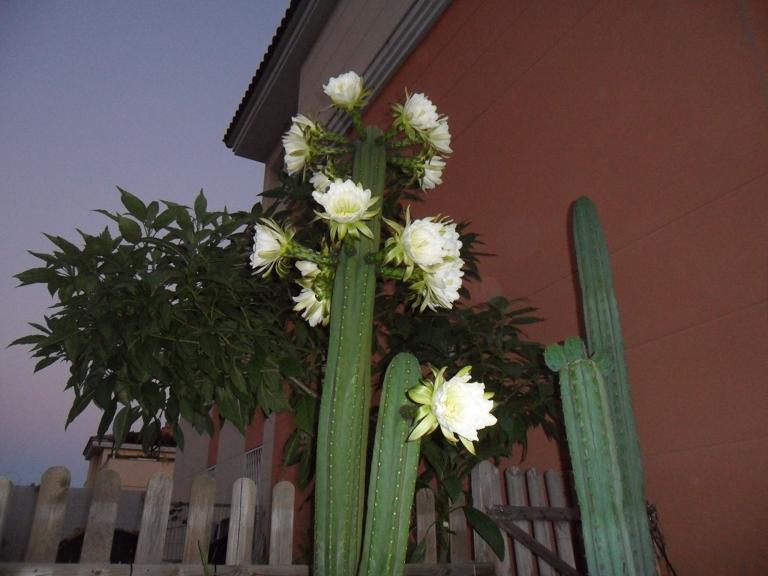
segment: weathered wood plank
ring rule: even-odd
[[[526,473],[529,501],[532,506],[539,507],[545,507],[548,505],[543,475],[542,477],[535,468],[531,468]],[[555,552],[555,545],[550,521],[538,520],[533,522],[534,534],[536,540],[550,551]],[[550,564],[539,555],[538,563],[540,576],[555,576],[555,572]]]
[[[559,571],[563,576],[581,576],[578,571],[559,558],[556,554],[540,543],[526,532],[515,525],[514,521],[495,515],[497,514],[490,510],[489,515],[500,527],[533,551],[539,558],[547,561],[549,565]]]
[[[273,491],[269,553],[269,565],[291,565],[293,553],[293,526],[295,490],[294,485],[287,481],[282,481],[274,486]]]
[[[65,516],[67,496],[70,483],[70,474],[67,468],[60,466],[55,466],[50,468],[43,474],[35,508],[34,516],[25,558],[26,562],[55,562],[57,551]]]
[[[190,500],[182,560],[183,564],[198,564],[207,559],[211,527],[213,520],[215,493],[215,479],[206,474],[197,476],[194,480],[191,487]],[[199,555],[202,550],[203,558]]]
[[[505,475],[506,477],[508,501],[510,505],[521,506],[525,506],[528,502],[526,489],[525,472],[516,467],[506,469]],[[515,539],[513,545],[515,556],[515,563],[517,574],[524,576],[535,573],[534,568],[535,559],[531,551],[519,540]],[[514,522],[518,528],[528,534],[531,534],[531,527],[529,522],[524,519],[520,519]]]
[[[526,521],[538,520],[561,521],[577,521],[580,516],[578,510],[572,508],[556,507],[513,506],[496,506],[494,511],[510,520],[515,521],[528,520]]]
[[[435,564],[437,560],[436,534],[434,526],[435,520],[435,508],[434,493],[429,488],[421,488],[416,495],[416,516],[417,542],[425,541],[425,555],[423,564]]]
[[[143,509],[135,558],[135,564],[154,564],[162,561],[169,514],[172,488],[172,479],[158,472],[151,479],[148,485]]]
[[[7,513],[10,503],[10,497],[13,485],[9,479],[3,476],[0,476],[0,542],[2,542],[4,525]]]
[[[91,501],[85,534],[80,558],[80,562],[84,564],[93,563],[109,563],[121,489],[121,482],[119,474],[113,470],[106,469],[99,472]]]
[[[553,524],[559,557],[570,565],[575,567],[576,563],[573,543],[571,525],[565,518],[559,520],[555,520]],[[565,509],[567,502],[565,494],[565,487],[562,472],[555,470],[549,470],[544,473],[546,482],[550,505],[561,509]]]
[[[470,561],[469,536],[469,532],[465,515],[461,507],[466,504],[464,495],[462,495],[454,504],[456,508],[449,513],[449,526],[452,533],[450,536],[450,558],[452,563],[456,564]]]
[[[498,469],[486,460],[474,467],[471,473],[471,478],[473,501],[475,507],[485,512],[494,506],[502,504],[501,484]],[[510,557],[508,538],[504,537],[504,560],[499,560],[491,549],[478,534],[474,532],[473,537],[476,561],[493,563],[495,574],[505,576],[513,573],[512,563]]]
[[[253,543],[255,516],[257,501],[257,488],[253,480],[246,478],[240,478],[233,484],[230,522],[226,558],[226,565],[238,565],[245,564],[251,561]]]

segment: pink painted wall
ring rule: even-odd
[[[472,288],[476,300],[499,294],[528,298],[548,320],[530,334],[548,343],[579,332],[568,224],[569,204],[581,195],[591,195],[600,210],[611,252],[624,329],[649,499],[658,506],[671,557],[680,574],[766,574],[765,523],[768,518],[768,392],[765,376],[768,353],[768,4],[757,0],[639,1],[563,1],[456,0],[372,107],[371,121],[389,114],[388,103],[402,98],[403,87],[427,93],[450,119],[455,151],[441,188],[431,192],[421,213],[440,213],[471,221],[495,257],[483,262],[483,284]],[[535,433],[526,465],[558,465],[557,450]]]

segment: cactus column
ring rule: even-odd
[[[374,238],[348,238],[341,252],[335,277],[331,310],[329,350],[321,401],[317,445],[315,501],[315,564],[313,573],[317,576],[352,576],[356,571],[360,556],[365,488],[366,456],[371,389],[370,367],[371,362],[372,323],[375,289],[375,268],[367,257],[379,248],[381,213],[368,222]],[[381,197],[384,189],[386,160],[383,136],[378,128],[370,127],[357,145],[354,159],[352,179],[372,192],[372,197]]]
[[[588,346],[590,356],[604,355],[611,369],[604,375],[608,400],[615,434],[619,468],[623,482],[623,499],[630,538],[633,543],[633,560],[639,574],[655,574],[656,571],[644,497],[641,455],[632,408],[630,389],[618,308],[614,290],[610,263],[602,229],[595,206],[587,197],[576,200],[573,210],[573,223],[575,244]]]

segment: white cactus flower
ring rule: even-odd
[[[331,100],[336,107],[350,111],[361,106],[365,97],[362,78],[353,71],[350,71],[330,79],[323,87],[323,91]]]
[[[300,114],[292,118],[292,125],[282,138],[282,141],[285,151],[284,161],[287,173],[291,175],[303,171],[312,154],[311,139],[314,133],[318,131],[317,124],[305,116]]]
[[[317,192],[322,193],[326,192],[331,183],[331,181],[325,173],[321,172],[313,172],[313,174],[309,181]]]
[[[447,119],[443,117],[440,121],[437,126],[428,131],[427,138],[430,144],[439,152],[446,155],[452,153],[451,145],[451,136],[449,130]]]
[[[409,440],[416,440],[432,432],[439,426],[446,439],[454,444],[459,440],[471,453],[475,453],[473,442],[478,440],[478,430],[495,424],[497,420],[491,413],[493,408],[492,393],[486,392],[484,383],[471,381],[471,366],[466,366],[452,378],[446,381],[444,375],[446,368],[437,371],[433,369],[433,380],[425,380],[418,386],[408,391],[410,399],[421,405],[416,417],[417,423],[409,436]]]
[[[438,308],[452,309],[454,302],[460,298],[459,290],[460,290],[464,273],[461,269],[464,263],[462,259],[457,259],[447,261],[424,272],[423,279],[412,286],[418,293],[418,299],[421,303],[420,309],[429,308],[434,311]]]
[[[329,185],[326,193],[314,191],[312,194],[314,199],[324,208],[325,212],[316,212],[317,216],[328,221],[331,231],[332,238],[338,237],[341,241],[348,234],[356,238],[360,233],[368,237],[372,237],[372,233],[364,221],[373,217],[379,211],[373,208],[377,202],[377,198],[372,198],[371,190],[362,187],[350,179],[345,180],[337,179]]]
[[[424,190],[433,189],[442,183],[442,174],[446,164],[442,158],[438,156],[434,156],[425,162],[423,168],[423,173],[420,179],[420,187]]]
[[[295,303],[293,310],[301,313],[302,317],[313,327],[317,326],[318,324],[327,325],[330,318],[330,301],[327,299],[319,299],[314,291],[310,288],[304,287],[298,296],[292,298]]]
[[[426,133],[439,126],[439,118],[436,107],[427,96],[421,93],[416,93],[408,96],[402,108],[402,118],[404,123],[419,132]]]
[[[262,273],[266,276],[276,267],[280,275],[285,274],[285,264],[283,258],[290,246],[294,233],[291,227],[283,228],[272,219],[261,219],[261,223],[255,225],[254,244],[250,259],[251,267],[258,273]]]
[[[459,238],[455,223],[428,217],[408,223],[404,228],[401,237],[406,263],[412,262],[423,269],[441,264],[446,260],[459,258],[462,244]]]

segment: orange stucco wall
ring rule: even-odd
[[[431,192],[418,213],[440,213],[471,221],[492,254],[482,265],[483,285],[471,287],[477,301],[499,294],[528,298],[548,321],[532,329],[530,335],[548,343],[579,332],[579,313],[568,229],[569,204],[582,194],[594,198],[601,214],[613,262],[646,475],[647,495],[658,507],[671,558],[679,574],[768,574],[764,526],[768,513],[768,388],[766,382],[768,296],[768,5],[758,0],[639,1],[553,0],[456,0],[377,100],[368,116],[372,121],[389,115],[389,103],[402,98],[403,87],[427,93],[450,120],[454,151],[441,188]],[[560,462],[555,448],[534,433],[527,464],[545,467]]]

